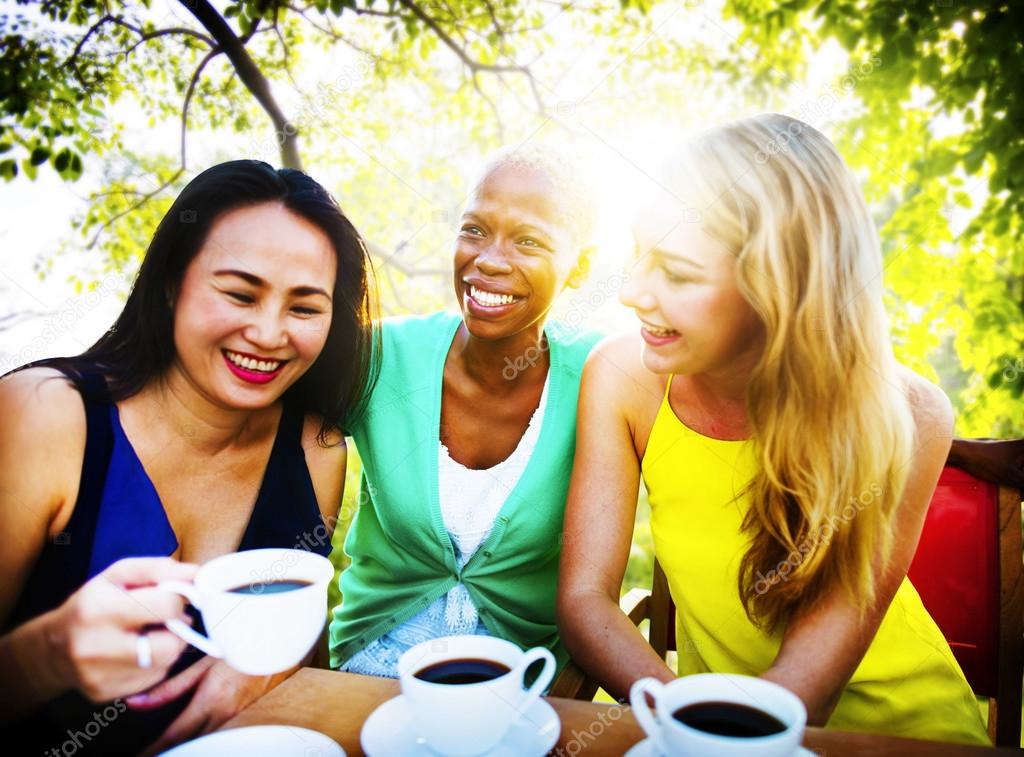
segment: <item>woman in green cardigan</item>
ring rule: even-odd
[[[382,371],[364,414],[349,424],[363,463],[359,508],[344,544],[352,562],[339,580],[343,601],[333,612],[330,634],[331,667],[364,674],[396,677],[398,656],[418,642],[455,634],[486,634],[510,640],[523,647],[545,646],[562,662],[566,657],[555,626],[555,597],[564,506],[574,455],[576,407],[581,368],[598,335],[545,322],[556,297],[567,287],[577,287],[587,270],[594,211],[569,159],[540,149],[522,148],[501,154],[487,166],[463,213],[454,253],[454,288],[462,312],[387,320],[382,327]]]

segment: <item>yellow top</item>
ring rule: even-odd
[[[652,531],[656,555],[665,572],[677,611],[678,674],[685,675],[708,672],[736,673],[757,676],[770,667],[780,649],[781,631],[768,635],[748,620],[737,591],[739,563],[749,543],[740,529],[748,498],[742,492],[757,470],[751,441],[723,441],[703,436],[684,425],[670,407],[667,390],[653,426],[641,469],[649,493]],[[831,728],[962,743],[990,744],[977,701],[949,647],[909,580],[904,578],[866,654],[850,680],[827,726]]]

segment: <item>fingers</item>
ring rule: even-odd
[[[170,631],[164,630],[155,630],[144,634],[149,642],[152,652],[152,669],[164,673],[180,656],[186,645],[184,641]],[[132,649],[132,659],[136,658],[136,652],[138,640],[138,635],[131,635]]]
[[[150,647],[151,665],[145,668],[139,667],[138,660],[139,633],[131,632],[122,632],[95,634],[81,637],[75,640],[72,658],[75,666],[73,684],[85,697],[94,702],[108,701],[144,690],[157,684],[165,676],[168,669],[179,657],[185,643],[169,631],[161,630],[145,634]]]
[[[128,697],[125,701],[131,709],[146,710],[158,708],[181,697],[197,685],[217,660],[208,657],[200,660],[174,677],[164,681],[148,691]]]
[[[112,620],[126,627],[137,628],[147,625],[162,624],[171,619],[189,620],[184,612],[185,600],[176,594],[153,587],[133,589],[121,589],[122,600],[110,603],[109,611]]]
[[[191,581],[200,567],[194,564],[181,562],[169,557],[153,558],[141,557],[139,558],[125,558],[114,563],[100,574],[115,584],[128,588],[153,585],[163,580],[172,580]]]

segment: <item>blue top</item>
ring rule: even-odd
[[[7,631],[62,604],[81,585],[119,559],[128,557],[172,555],[179,545],[158,494],[120,424],[117,408],[107,393],[104,380],[99,375],[69,376],[83,396],[87,420],[87,436],[78,499],[65,531],[45,545],[2,632]],[[330,541],[323,538],[323,523],[301,445],[303,415],[284,408],[253,510],[237,551],[269,547],[304,548],[328,556]],[[189,702],[189,694],[161,709],[146,712],[124,711],[123,702],[94,704],[73,690],[48,703],[26,719],[1,731],[3,737],[18,738],[19,747],[28,752],[48,753],[74,733],[99,716],[106,722],[116,715],[116,725],[99,731],[88,743],[89,754],[137,754],[163,732]],[[168,673],[173,676],[203,656],[189,646]]]
[[[91,578],[119,559],[129,557],[173,554],[178,549],[178,542],[160,498],[126,435],[120,422],[117,405],[111,402],[109,410],[113,447],[98,513],[97,526],[87,578]]]

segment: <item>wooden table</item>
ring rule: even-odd
[[[359,740],[362,725],[375,708],[400,692],[398,681],[310,668],[305,668],[248,707],[224,725],[223,729],[262,724],[283,724],[309,728],[324,733],[341,745],[350,757],[362,756]],[[621,755],[645,736],[627,706],[547,698],[561,719],[561,735],[553,754],[559,757]],[[880,757],[962,757],[987,755],[1020,754],[1017,750],[984,748],[808,728],[803,745],[820,755],[831,757],[863,756]]]

